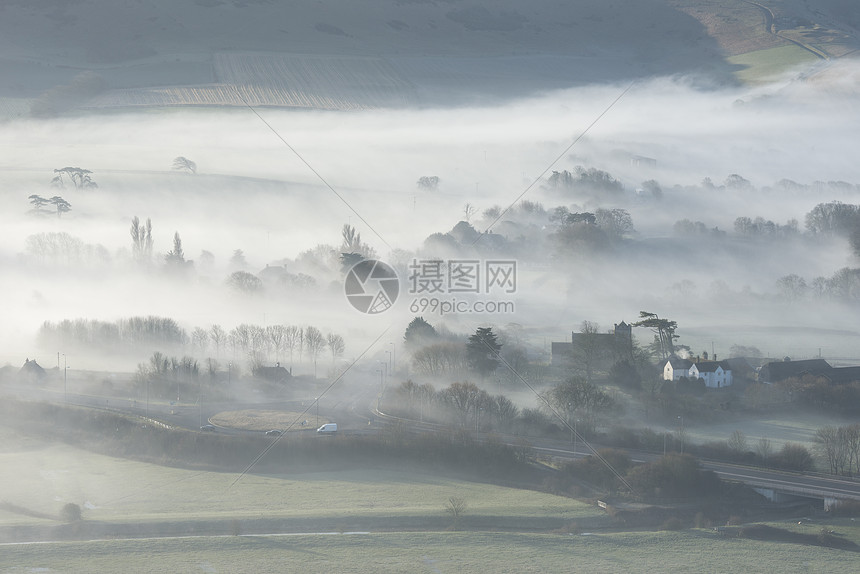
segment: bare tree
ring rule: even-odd
[[[138,217],[134,216],[131,222],[130,234],[132,238],[132,251],[134,259],[139,262],[150,261],[153,245],[152,234],[152,227],[151,220],[148,218],[145,225],[142,225]]]
[[[444,399],[457,413],[463,426],[467,424],[470,417],[475,417],[478,409],[485,408],[491,405],[492,401],[491,397],[483,390],[478,388],[474,383],[466,382],[465,383],[455,382],[441,392]]]
[[[817,430],[815,437],[815,441],[821,445],[820,449],[825,455],[828,461],[831,473],[838,474],[844,463],[844,448],[837,428],[831,426],[827,426]]]
[[[337,334],[329,333],[326,338],[328,348],[332,356],[332,365],[344,354],[345,348],[345,343],[343,337]]]
[[[217,323],[210,328],[209,333],[210,337],[212,341],[215,346],[216,356],[217,358],[219,355],[221,346],[226,342],[226,333]]]
[[[312,326],[310,326],[305,329],[305,334],[304,338],[308,356],[312,361],[314,365],[314,377],[316,377],[317,371],[317,361],[326,344],[326,340],[320,330]]]
[[[209,334],[204,328],[196,327],[192,333],[192,345],[197,349],[198,349],[201,355],[205,355],[208,344],[209,338]]]
[[[773,447],[771,441],[765,437],[761,437],[758,442],[756,446],[756,453],[762,461],[766,464],[773,454]]]
[[[451,515],[454,523],[453,525],[455,529],[458,529],[460,524],[460,519],[465,512],[468,506],[465,499],[463,497],[451,496],[445,504],[446,511]]]
[[[266,327],[266,333],[271,348],[275,354],[275,359],[278,363],[280,360],[280,353],[284,348],[286,332],[286,328],[282,325],[271,325]]]
[[[268,349],[268,334],[266,329],[257,325],[248,325],[249,335],[249,352],[253,357],[262,359],[267,353]]]
[[[464,220],[469,224],[471,219],[477,211],[476,207],[470,203],[466,203],[464,207]]]
[[[230,331],[230,336],[238,347],[243,353],[249,352],[251,343],[251,325],[247,324],[241,324]]]
[[[745,434],[739,430],[735,430],[727,441],[727,445],[730,450],[737,454],[745,454],[748,450],[748,443]]]
[[[300,343],[302,338],[302,328],[294,325],[290,325],[285,328],[284,339],[284,344],[290,353],[290,365],[292,368],[293,362],[293,354],[295,349],[299,346],[299,353],[301,357]]]

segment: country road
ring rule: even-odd
[[[820,59],[826,60],[830,60],[830,56],[825,52],[806,43],[788,37],[776,29],[776,17],[772,10],[768,7],[752,0],[742,0],[748,4],[754,6],[762,10],[765,18],[764,24],[768,33],[786,41],[794,44],[810,52]]]
[[[82,394],[69,394],[65,396],[61,392],[42,390],[30,398],[114,411],[141,417],[148,420],[195,431],[212,415],[220,411],[249,409],[299,411],[307,406],[312,399],[271,402],[267,401],[235,403],[173,404],[166,402],[151,402],[147,405],[139,401]],[[860,500],[860,481],[849,478],[752,467],[718,461],[699,459],[703,469],[713,471],[722,479],[743,482],[751,486],[781,490],[807,496]],[[329,416],[336,415],[341,434],[359,434],[378,433],[386,424],[398,424],[412,432],[447,432],[448,428],[434,423],[392,416],[379,411],[376,407],[376,395],[368,391],[348,402],[334,403],[328,407]],[[571,460],[588,456],[604,446],[578,438],[575,450],[571,442],[548,438],[499,434],[493,433],[493,439],[517,448],[526,442],[533,451],[545,456],[563,460]],[[661,453],[623,449],[617,449],[625,451],[636,463],[652,462],[660,458]],[[218,428],[216,432],[227,435],[256,434],[263,436],[263,432]],[[486,440],[489,435],[477,429],[477,440]],[[370,416],[362,415],[361,410],[366,410]],[[28,389],[30,395],[35,389]]]

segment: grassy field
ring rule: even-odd
[[[799,443],[811,449],[815,448],[816,444],[814,438],[818,429],[828,425],[835,426],[851,424],[856,421],[840,417],[829,416],[821,414],[804,413],[793,416],[786,414],[751,420],[741,420],[722,423],[707,424],[692,426],[684,430],[691,441],[699,443],[713,441],[727,440],[735,430],[739,430],[746,435],[750,448],[754,449],[757,442],[760,438],[766,438],[770,440],[774,447],[778,449],[786,442]]]
[[[325,519],[324,525],[334,530],[342,520],[358,521],[385,529],[387,520],[400,517],[420,522],[421,517],[447,527],[446,501],[452,496],[464,498],[469,508],[465,519],[486,524],[494,521],[512,528],[525,519],[535,527],[556,528],[568,521],[590,521],[596,525],[607,524],[606,516],[595,507],[574,500],[537,492],[414,473],[405,468],[401,471],[356,470],[347,472],[302,473],[300,468],[288,476],[239,475],[235,473],[186,470],[109,457],[69,447],[29,440],[5,430],[0,437],[5,445],[18,444],[17,448],[6,447],[0,454],[0,483],[4,486],[1,501],[27,511],[0,511],[0,526],[55,522],[38,516],[56,516],[66,502],[80,505],[85,520],[127,523],[245,519],[274,519],[303,521]],[[249,462],[258,453],[248,453]]]
[[[0,540],[0,571],[130,572],[280,572],[300,570],[304,572],[480,572],[580,571],[595,572],[708,572],[748,570],[758,572],[856,572],[856,552],[788,542],[727,538],[707,529],[670,532],[619,532],[620,524],[593,505],[549,494],[408,471],[360,470],[263,475],[184,470],[110,457],[25,436],[0,426],[0,482],[3,486],[0,533],[18,538]],[[814,536],[825,526],[850,542],[860,542],[860,528],[847,518],[798,523],[794,520],[771,526]],[[65,525],[53,518],[68,501],[83,508],[83,522]],[[455,532],[445,504],[452,495],[466,500],[467,508]],[[60,533],[80,535],[81,540],[60,539]],[[43,534],[22,538],[21,531]]]
[[[240,411],[227,411],[216,414],[209,418],[210,422],[216,425],[237,429],[256,431],[266,431],[272,429],[295,431],[311,430],[318,428],[317,419],[320,425],[331,422],[326,416],[317,417],[315,411],[311,410],[303,413],[261,410],[242,410]],[[307,421],[306,425],[302,426],[302,421]]]
[[[729,62],[738,67],[735,75],[741,82],[754,84],[766,82],[799,66],[811,64],[819,59],[812,54],[797,45],[790,45],[754,51],[727,58]]]
[[[38,545],[5,545],[0,552],[0,571],[129,572],[300,572],[309,573],[356,572],[459,572],[521,573],[526,572],[722,572],[856,572],[856,553],[795,544],[766,542],[722,537],[713,532],[692,530],[680,532],[597,534],[541,534],[462,532],[416,532],[278,536],[238,536],[55,543]]]

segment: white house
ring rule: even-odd
[[[663,379],[669,381],[676,381],[684,377],[690,377],[689,372],[690,368],[693,364],[691,361],[677,357],[676,355],[671,355],[664,365],[663,370]]]
[[[694,379],[703,379],[707,388],[720,388],[732,385],[732,373],[730,368],[722,362],[714,361],[700,361],[696,363],[693,363],[689,370],[689,378]]]

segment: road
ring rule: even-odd
[[[742,482],[751,486],[774,489],[799,495],[860,500],[860,481],[851,479],[817,474],[809,474],[745,466],[717,461],[700,459],[702,468],[716,473],[721,479]],[[588,456],[593,452],[580,441],[575,452],[570,442],[536,437],[519,437],[511,435],[494,435],[494,439],[512,446],[519,446],[525,438],[536,453],[564,460],[571,460]],[[423,432],[434,432],[440,430],[439,426],[424,422],[407,420],[380,414],[380,418],[393,420],[408,424],[411,429]],[[661,453],[623,449],[618,449],[626,452],[635,463],[655,462],[661,457]],[[591,444],[592,449],[599,450],[603,445]]]
[[[230,410],[257,409],[297,412],[308,411],[308,419],[312,419],[313,398],[274,402],[263,401],[236,403],[174,403],[159,401],[142,402],[135,400],[84,394],[65,393],[55,390],[34,388],[30,386],[7,387],[23,398],[111,410],[150,419],[155,422],[197,431],[214,414]],[[860,481],[818,474],[806,474],[750,467],[710,460],[701,460],[702,469],[714,471],[721,479],[744,482],[748,485],[822,497],[860,500]],[[349,399],[328,405],[325,412],[336,413],[341,434],[377,433],[386,424],[401,424],[413,432],[447,432],[446,427],[428,422],[398,418],[379,412],[376,408],[377,392],[366,390]],[[570,442],[544,438],[494,434],[493,438],[511,446],[520,446],[525,440],[535,452],[553,458],[570,460],[589,456],[591,452],[584,442],[579,442],[575,453]],[[660,458],[660,453],[620,449],[628,453],[635,462],[652,462]],[[215,432],[231,435],[240,434],[264,434],[258,431],[248,431],[218,427]],[[487,436],[479,432],[477,438],[482,441]],[[591,448],[600,449],[602,445],[590,444]]]

